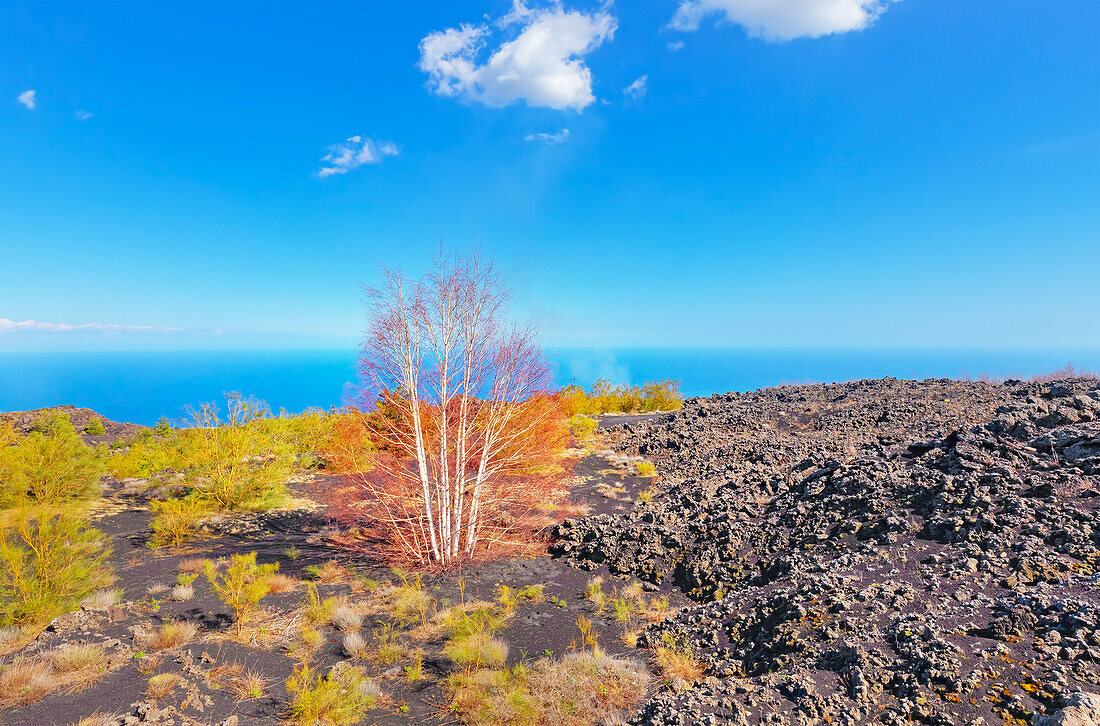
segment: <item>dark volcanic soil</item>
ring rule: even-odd
[[[799,386],[693,399],[678,413],[609,430],[619,449],[655,460],[664,479],[655,502],[638,504],[628,511],[570,520],[558,528],[553,553],[583,568],[602,567],[658,584],[673,583],[700,603],[645,631],[640,642],[686,644],[705,661],[711,675],[683,693],[658,693],[633,720],[634,724],[765,723],[1093,724],[1071,719],[1074,712],[1089,711],[1100,720],[1100,701],[1073,692],[1100,693],[1100,521],[1100,382],[1086,378],[1048,383],[884,380]]]

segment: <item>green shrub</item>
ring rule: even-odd
[[[162,416],[157,422],[153,429],[155,435],[163,438],[172,434],[172,425],[167,417]]]
[[[571,434],[580,441],[587,441],[596,429],[597,421],[593,418],[587,415],[581,414],[575,414],[570,417],[568,424]]]
[[[67,416],[60,414],[47,414],[41,418],[33,431],[22,437],[10,426],[0,427],[0,508],[20,506],[31,503],[53,506],[70,500],[90,498],[99,495],[99,481],[105,469],[100,452],[87,446],[76,432]]]
[[[641,461],[636,464],[637,474],[641,477],[654,477],[657,473],[655,465],[653,463],[646,461]]]
[[[177,546],[194,536],[198,524],[201,518],[209,512],[209,508],[199,495],[192,494],[185,497],[153,502],[150,507],[154,515],[150,545],[154,547],[167,546]]]
[[[259,601],[271,591],[267,578],[278,570],[278,564],[256,565],[256,551],[245,555],[233,555],[223,574],[217,571],[214,562],[207,560],[204,566],[204,574],[221,600],[234,611],[237,633],[239,636],[244,618],[253,610]]]
[[[84,433],[91,435],[104,435],[106,432],[102,420],[97,417],[92,417],[84,428]]]
[[[5,526],[0,539],[0,626],[12,623],[40,625],[76,607],[80,600],[93,591],[109,583],[109,574],[104,566],[109,550],[100,532],[83,524],[79,519],[65,514],[51,515],[43,514],[37,517],[22,516],[12,525]]]
[[[290,710],[290,722],[304,726],[313,726],[317,724],[333,724],[337,726],[348,726],[359,723],[364,717],[367,710],[377,704],[378,696],[366,687],[368,683],[357,669],[343,664],[334,667],[326,674],[319,674],[305,663],[296,667],[286,686],[291,697]]]

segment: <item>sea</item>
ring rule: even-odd
[[[235,391],[265,400],[273,411],[299,412],[310,407],[328,408],[344,405],[357,382],[355,350],[212,351],[102,352],[0,352],[0,411],[24,410],[64,404],[90,408],[112,420],[151,425],[163,417],[176,421],[185,420],[188,408],[207,402],[220,402],[226,393]],[[558,384],[590,385],[599,378],[626,385],[666,379],[678,380],[685,396],[698,396],[787,384],[846,381],[889,376],[908,379],[943,378],[1026,378],[1072,365],[1077,369],[1100,372],[1100,348],[1071,350],[915,350],[690,348],[561,348],[548,351]]]

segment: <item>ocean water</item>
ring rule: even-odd
[[[187,407],[210,401],[221,401],[225,392],[237,391],[266,400],[273,409],[297,412],[311,406],[327,408],[343,403],[350,385],[356,382],[354,350],[313,350],[309,351],[227,351],[43,353],[0,353],[0,411],[23,410],[67,403],[96,410],[110,419],[150,425],[163,416],[174,420],[184,418]],[[682,382],[681,390],[688,396],[753,389],[786,383],[831,382],[890,376],[916,379],[946,377],[1025,377],[1054,370],[1071,363],[1081,369],[1100,371],[1100,349],[1042,351],[940,350],[672,349],[643,348],[603,350],[573,348],[550,351],[558,384],[589,384],[602,377],[617,383],[638,383],[671,377]]]

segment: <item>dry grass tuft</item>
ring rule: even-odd
[[[157,630],[142,638],[144,647],[153,651],[172,649],[188,643],[195,638],[199,630],[196,624],[184,621],[167,621]]]
[[[35,702],[58,688],[59,684],[54,674],[51,663],[47,659],[17,657],[0,671],[0,708],[25,705]]]
[[[278,594],[292,591],[296,588],[298,581],[292,577],[282,574],[276,573],[266,577],[266,582],[270,594]]]
[[[207,681],[213,687],[227,690],[239,700],[256,700],[262,698],[267,686],[267,680],[259,674],[252,671],[246,672],[244,666],[239,663],[221,664],[207,672]]]
[[[196,576],[202,573],[205,566],[205,558],[193,557],[191,558],[183,559],[178,563],[177,567],[180,572],[196,575]]]
[[[70,673],[102,665],[105,655],[103,648],[98,645],[86,643],[70,643],[60,647],[52,653],[52,663],[55,670],[60,673]]]
[[[29,636],[32,631],[24,626],[16,625],[0,626],[0,653],[4,653],[21,645],[23,640]]]
[[[185,681],[181,675],[173,673],[163,673],[154,676],[149,679],[147,690],[147,694],[150,698],[157,699],[162,698],[171,692],[179,685]]]
[[[230,685],[230,691],[239,700],[257,700],[263,697],[265,691],[267,686],[267,681],[264,677],[257,673],[249,671]]]
[[[343,631],[348,631],[357,630],[362,626],[363,620],[362,614],[351,605],[345,603],[336,606],[333,612],[331,620],[332,624],[337,628]]]
[[[111,670],[112,662],[100,645],[80,643],[69,643],[61,646],[53,651],[32,657],[19,656],[0,668],[0,709],[30,704],[55,691],[64,690],[75,692],[87,687]]]
[[[101,589],[84,598],[80,604],[82,609],[87,610],[104,610],[117,604],[121,599],[124,592],[120,589],[116,588],[114,589]]]
[[[169,598],[174,601],[185,601],[191,599],[194,595],[194,587],[189,584],[178,584],[172,588]]]
[[[323,583],[329,584],[342,581],[351,575],[350,571],[346,568],[342,566],[335,560],[331,560],[319,566],[311,565],[306,568],[307,572]]]
[[[345,635],[343,639],[342,644],[345,653],[350,657],[356,659],[366,658],[367,652],[367,642],[358,631],[353,631]]]
[[[72,726],[115,726],[118,718],[116,715],[102,712],[98,712],[90,716],[83,718]]]

